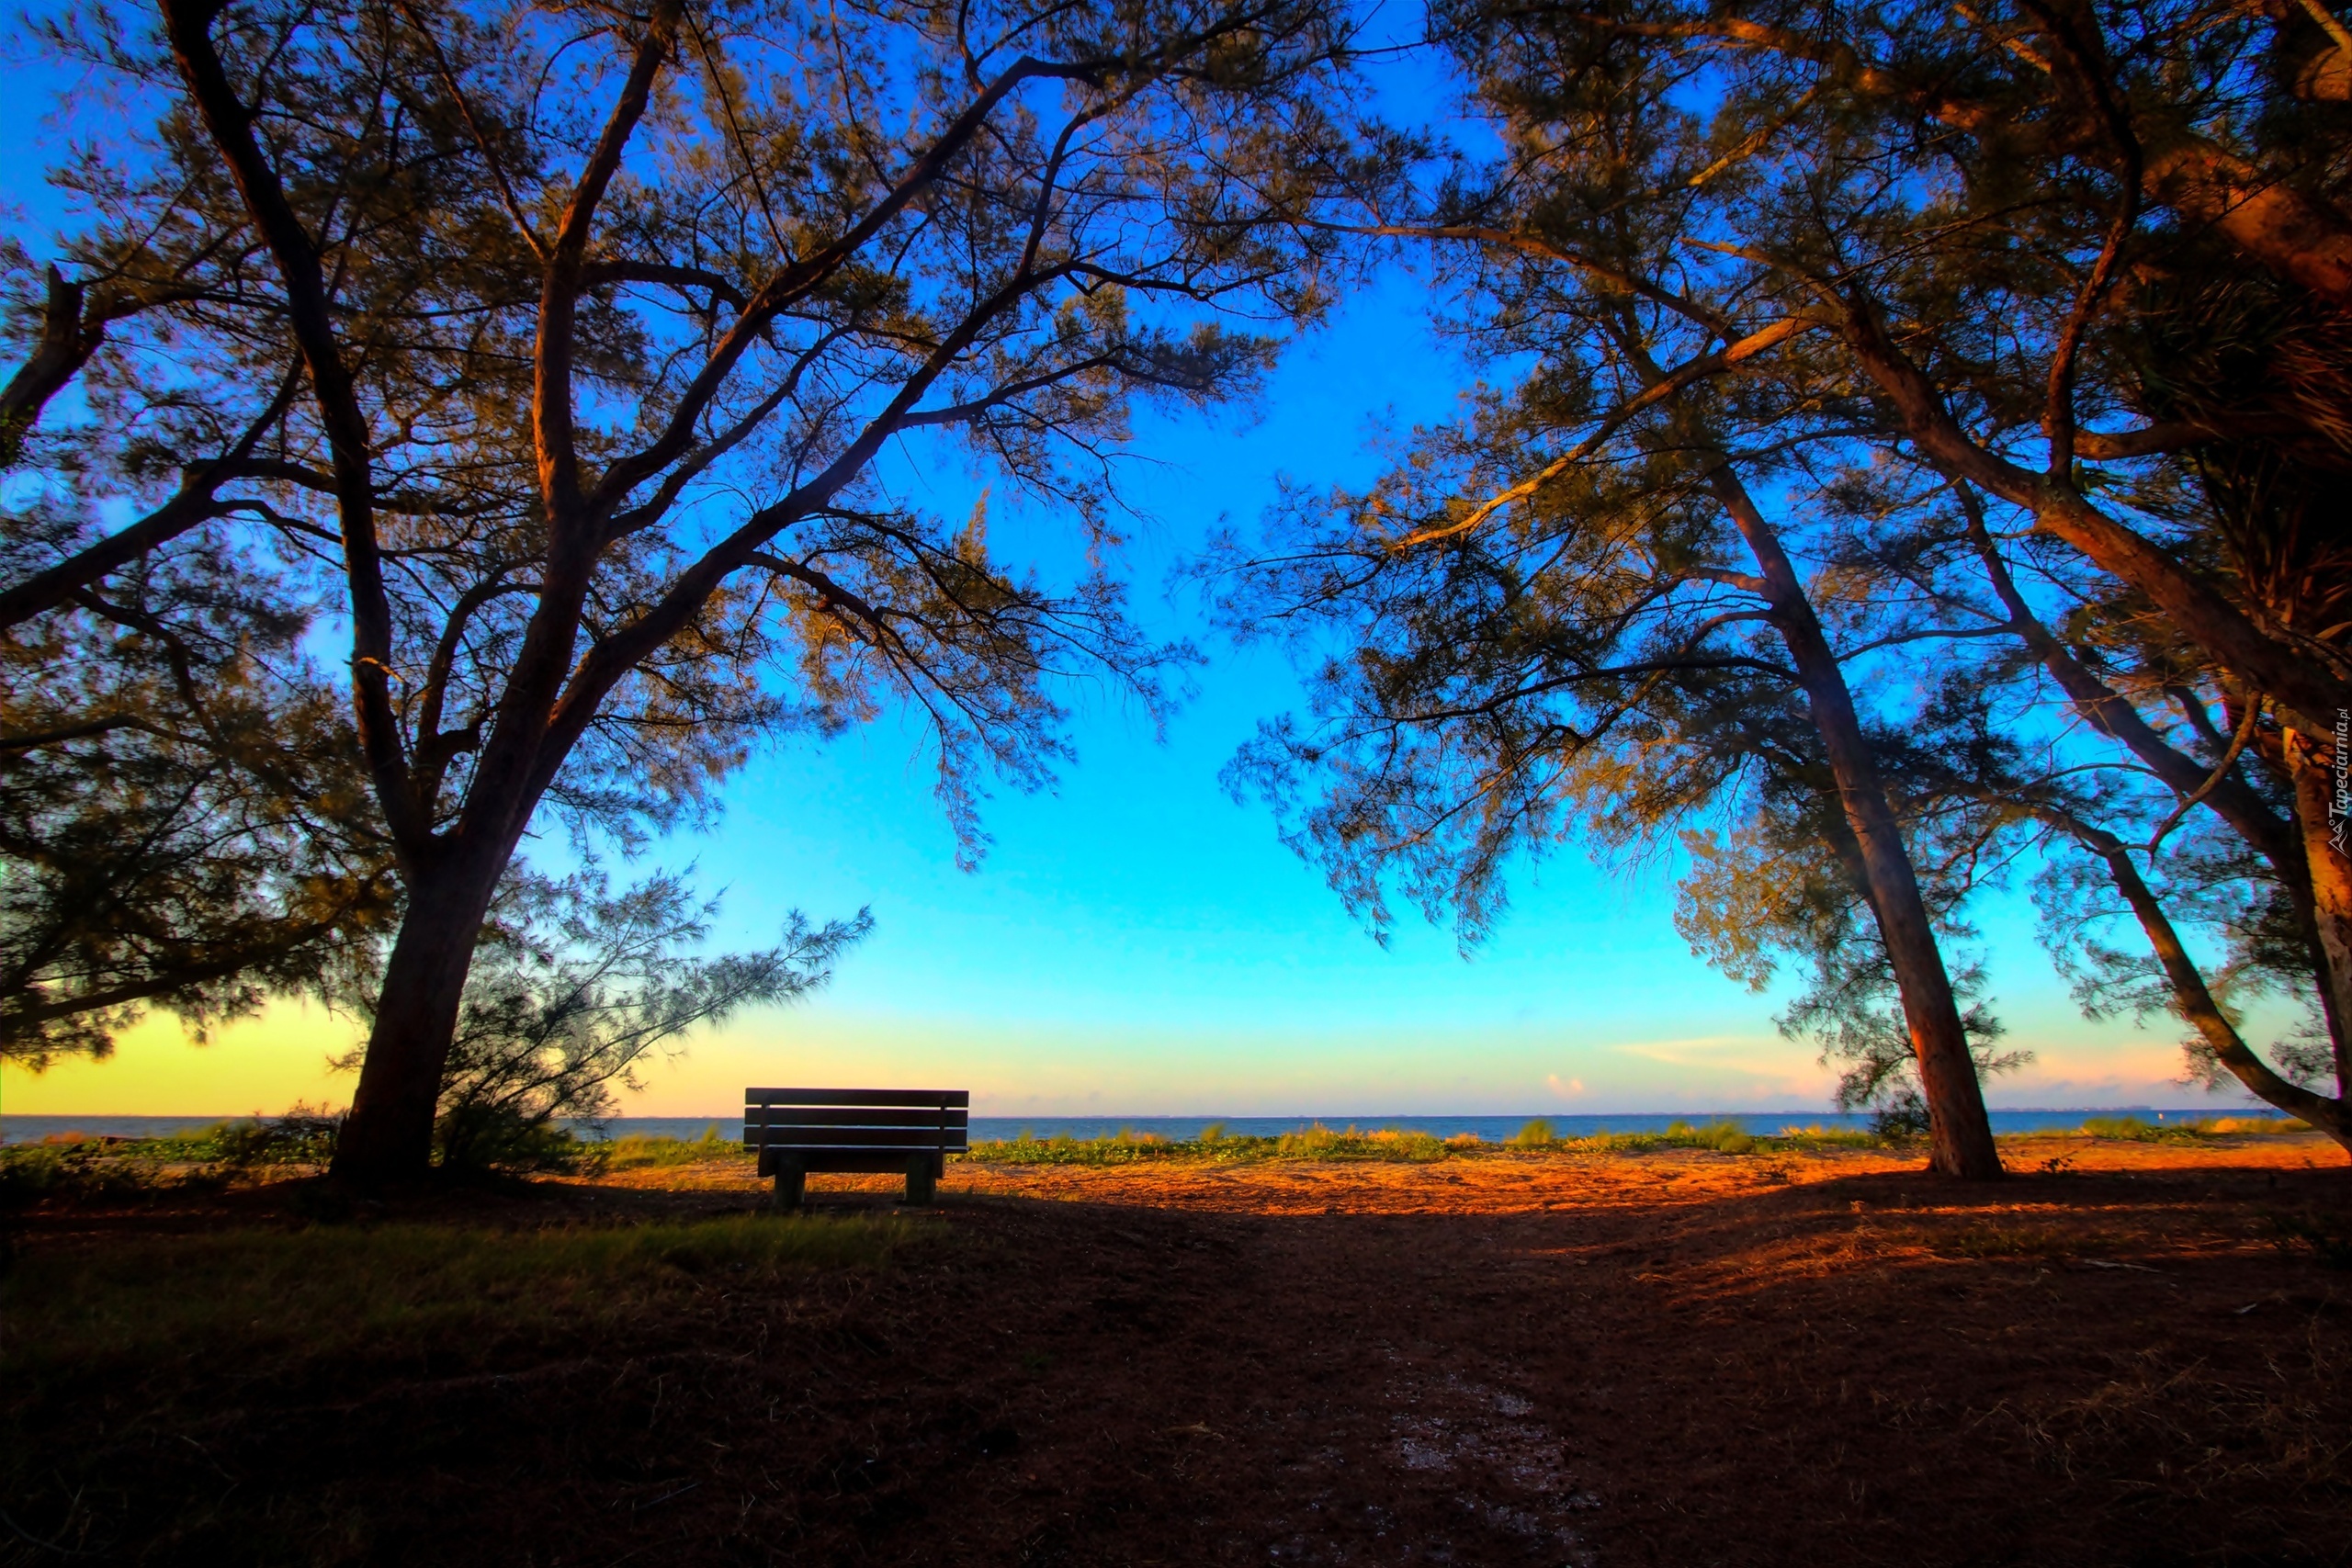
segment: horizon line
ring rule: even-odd
[[[970,1116],[993,1120],[1047,1119],[1110,1121],[1265,1120],[1302,1119],[1404,1120],[1539,1118],[1606,1116],[1780,1115],[1868,1115],[1871,1111],[1761,1108],[1677,1109],[1593,1111],[1559,1110],[1411,1112],[1153,1112],[1030,1111],[1018,1112],[986,1111],[974,1108]],[[0,1112],[0,1123],[19,1120],[266,1120],[265,1112],[128,1112],[86,1111],[75,1112]],[[2204,1107],[2132,1103],[2103,1105],[1987,1106],[1987,1112],[2049,1114],[2123,1111],[2186,1111],[2231,1110],[2229,1103]],[[648,1121],[740,1121],[740,1110],[721,1112],[647,1113],[603,1118],[606,1122]],[[2251,1100],[2238,1109],[2274,1109]],[[555,1118],[564,1122],[585,1122],[595,1118]]]

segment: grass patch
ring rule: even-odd
[[[1352,1125],[1341,1132],[1318,1124],[1281,1135],[1274,1152],[1280,1157],[1317,1159],[1367,1160],[1420,1163],[1440,1162],[1457,1153],[1479,1150],[1484,1146],[1473,1134],[1444,1139],[1426,1132],[1388,1129],[1363,1132]]]
[[[1011,1164],[1104,1167],[1177,1159],[1246,1157],[1257,1145],[1272,1140],[1224,1135],[1222,1124],[1213,1124],[1199,1140],[1179,1141],[1126,1129],[1108,1138],[1079,1139],[1064,1134],[1040,1139],[1028,1128],[1012,1139],[972,1142],[963,1158]]]
[[[283,1117],[232,1120],[170,1135],[139,1139],[66,1134],[36,1144],[0,1145],[0,1210],[48,1200],[125,1200],[183,1188],[216,1188],[273,1171],[312,1172],[322,1170],[332,1156],[340,1118],[299,1106]]]
[[[1584,1138],[1564,1140],[1555,1146],[1581,1152],[1637,1154],[1668,1149],[1698,1149],[1733,1155],[1776,1155],[1834,1148],[1868,1148],[1884,1146],[1885,1140],[1871,1132],[1859,1129],[1787,1126],[1772,1134],[1752,1134],[1728,1119],[1700,1124],[1678,1119],[1662,1131],[1615,1134],[1604,1129]]]
[[[40,1144],[0,1145],[0,1209],[47,1200],[118,1201],[180,1189],[218,1187],[284,1174],[322,1172],[333,1156],[339,1119],[298,1109],[285,1117],[234,1120],[164,1137],[135,1139],[65,1134]],[[545,1128],[542,1165],[583,1174],[748,1158],[741,1140],[724,1136],[715,1122],[696,1139],[627,1135],[608,1142],[577,1138],[568,1131]]]
[[[718,1123],[714,1122],[695,1140],[629,1134],[593,1147],[601,1152],[602,1169],[616,1170],[682,1166],[718,1160],[749,1158],[748,1152],[741,1140],[722,1137]]]
[[[2212,1136],[2285,1134],[2305,1130],[2305,1124],[2292,1118],[2255,1116],[2204,1118],[2152,1122],[2137,1117],[2086,1117],[2080,1129],[2083,1135],[2100,1139],[2159,1143],[2191,1143]]]
[[[1471,1134],[1443,1140],[1427,1133],[1393,1129],[1363,1130],[1351,1126],[1340,1131],[1319,1124],[1275,1135],[1231,1134],[1222,1123],[1212,1123],[1195,1139],[1175,1140],[1126,1129],[1106,1138],[1079,1139],[1065,1135],[1041,1139],[1026,1131],[1013,1139],[975,1142],[963,1158],[1009,1164],[1104,1167],[1168,1161],[1239,1162],[1277,1158],[1363,1160],[1430,1163],[1487,1148]]]
[[[0,1317],[9,1327],[0,1352],[0,1383],[23,1395],[55,1376],[194,1358],[213,1365],[452,1351],[473,1357],[500,1340],[635,1314],[662,1298],[716,1280],[732,1287],[802,1270],[878,1264],[908,1241],[910,1227],[899,1219],[752,1215],[670,1224],[518,1230],[400,1224],[116,1239],[98,1246],[26,1249],[0,1285]]]
[[[1229,1134],[1222,1122],[1209,1124],[1194,1140],[1174,1140],[1125,1129],[1107,1138],[1078,1139],[1064,1135],[1042,1139],[1026,1131],[1013,1139],[974,1143],[966,1158],[1007,1164],[1106,1167],[1163,1161],[1249,1161],[1272,1159],[1355,1160],[1432,1163],[1455,1158],[1548,1152],[1639,1154],[1666,1149],[1699,1149],[1735,1155],[1776,1155],[1810,1150],[1882,1146],[1883,1140],[1864,1130],[1789,1126],[1774,1134],[1749,1134],[1729,1120],[1700,1124],[1678,1120],[1663,1131],[1613,1134],[1605,1129],[1585,1137],[1559,1137],[1549,1119],[1535,1118],[1506,1142],[1488,1144],[1470,1133],[1443,1137],[1422,1131],[1315,1125],[1272,1136]]]
[[[893,1217],[741,1215],[684,1222],[540,1228],[413,1222],[112,1237],[21,1248],[0,1288],[0,1562],[356,1564],[381,1562],[523,1562],[535,1549],[425,1551],[410,1540],[452,1504],[448,1475],[498,1474],[506,1484],[458,1492],[487,1507],[548,1508],[546,1476],[581,1471],[620,1490],[691,1443],[707,1463],[700,1430],[647,1452],[649,1428],[666,1394],[722,1421],[734,1412],[710,1400],[743,1377],[703,1359],[757,1349],[773,1303],[854,1296],[900,1248],[935,1245],[936,1229]]]

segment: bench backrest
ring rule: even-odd
[[[756,1089],[746,1089],[743,1142],[753,1154],[768,1148],[822,1150],[830,1154],[876,1156],[929,1151],[957,1154],[967,1149],[968,1090]]]

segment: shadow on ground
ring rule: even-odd
[[[2345,1173],[2214,1167],[2184,1170],[2028,1177],[1977,1193],[1901,1172],[1709,1191],[1673,1203],[1444,1213],[1272,1213],[967,1193],[950,1199],[888,1262],[745,1277],[688,1269],[623,1311],[323,1359],[288,1349],[78,1365],[6,1394],[4,1562],[534,1563],[2311,1564],[2352,1562],[2351,1274],[2326,1269],[2296,1236],[2343,1229]],[[743,1196],[570,1189],[501,1199],[503,1223],[520,1227],[742,1208]],[[187,1216],[48,1216],[27,1248],[134,1247]],[[820,1213],[880,1210],[888,1199],[860,1192],[819,1199]],[[239,1224],[277,1224],[285,1195],[252,1199]]]

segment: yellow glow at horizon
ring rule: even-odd
[[[810,1083],[970,1088],[978,1113],[998,1115],[1396,1114],[1430,1104],[1459,1113],[1780,1110],[1827,1104],[1835,1077],[1805,1045],[1770,1034],[1567,1042],[1550,1032],[1468,1038],[1292,1036],[1277,1041],[1193,1037],[1185,1034],[975,1025],[951,1017],[885,1018],[762,1011],[694,1038],[686,1050],[644,1066],[645,1093],[619,1095],[622,1116],[729,1117],[746,1085]],[[358,1039],[358,1022],[305,1003],[285,1002],[215,1032],[210,1044],[195,1044],[168,1015],[127,1031],[110,1060],[64,1062],[41,1076],[0,1066],[0,1115],[223,1116],[279,1113],[297,1102],[336,1108],[347,1103],[355,1079],[327,1065]],[[1991,1085],[2004,1103],[2047,1105],[2183,1103],[2199,1097],[2169,1082],[2179,1069],[2177,1049],[2156,1039],[2040,1040],[2032,1065]]]
[[[357,1021],[301,1001],[272,1002],[260,1015],[214,1029],[209,1044],[195,1044],[176,1018],[153,1014],[119,1037],[115,1053],[106,1060],[69,1059],[39,1075],[0,1063],[0,1115],[188,1116],[279,1114],[297,1102],[340,1108],[348,1102],[355,1077],[332,1071],[328,1062],[347,1051],[360,1035]]]

